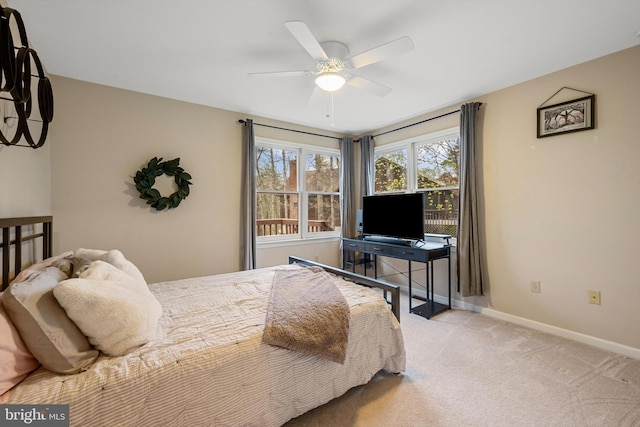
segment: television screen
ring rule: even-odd
[[[424,240],[424,224],[425,220],[424,209],[424,193],[409,193],[407,194],[398,194],[363,196],[362,215],[362,231],[364,235],[376,235],[403,239]]]

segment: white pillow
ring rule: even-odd
[[[22,270],[12,281],[12,283],[18,283],[23,282],[29,278],[33,274],[37,273],[41,271],[45,268],[51,266],[55,262],[63,259],[73,257],[73,251],[68,251],[59,255],[48,258],[40,262],[31,265]]]
[[[119,250],[111,250],[107,251],[103,250],[88,249],[80,248],[75,251],[74,256],[76,257],[89,259],[91,261],[95,261],[97,260],[104,261],[112,265],[128,274],[135,279],[141,281],[146,284],[146,282],[141,272],[131,261],[127,260]]]
[[[162,314],[162,307],[145,283],[135,279],[127,273],[106,262],[98,260],[91,263],[90,267],[77,278],[61,281],[53,291],[55,297],[67,314],[95,347],[110,356],[124,355],[134,348],[150,341],[155,335],[158,321]]]

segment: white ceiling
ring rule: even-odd
[[[640,0],[294,0],[134,0],[6,0],[23,15],[30,42],[47,69],[52,74],[298,124],[357,135],[639,44]],[[256,72],[314,69],[315,63],[282,24],[290,20],[303,20],[320,42],[336,40],[348,45],[351,56],[402,36],[410,36],[416,48],[412,52],[356,70],[359,75],[394,88],[386,97],[381,97],[347,86],[333,97],[333,118],[329,94],[323,93],[306,105],[313,88],[312,76],[264,79],[248,77],[247,73]]]

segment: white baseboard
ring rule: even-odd
[[[459,308],[483,314],[488,316],[507,321],[547,333],[569,339],[636,359],[640,359],[640,349],[613,342],[540,322],[509,314],[489,308],[479,306],[455,299],[452,299],[452,307]],[[448,304],[448,297],[435,294],[434,301],[443,304]],[[419,295],[422,293],[418,291],[413,293]],[[421,295],[424,296],[424,291]]]

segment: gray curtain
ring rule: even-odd
[[[360,182],[361,196],[370,195],[374,194],[374,174],[375,170],[374,159],[374,144],[372,136],[364,136],[360,138],[361,156],[361,169]]]
[[[354,237],[355,233],[356,217],[355,183],[353,175],[354,167],[354,156],[353,139],[349,137],[343,137],[340,141],[341,161],[340,190],[341,212],[341,237]],[[344,254],[341,238],[340,243],[340,247],[341,259]],[[351,261],[342,259],[342,265],[346,261]]]
[[[479,201],[482,191],[480,183],[481,173],[479,166],[480,147],[476,134],[476,122],[477,112],[482,104],[477,102],[462,105],[460,123],[460,188],[457,248],[457,259],[458,291],[463,296],[483,295],[486,273],[486,264],[483,252],[484,244],[481,240],[481,213],[479,207]]]
[[[244,123],[245,133],[244,138],[245,160],[244,158],[243,206],[244,222],[243,231],[244,249],[244,270],[256,269],[256,169],[255,138],[252,119],[246,119]]]

